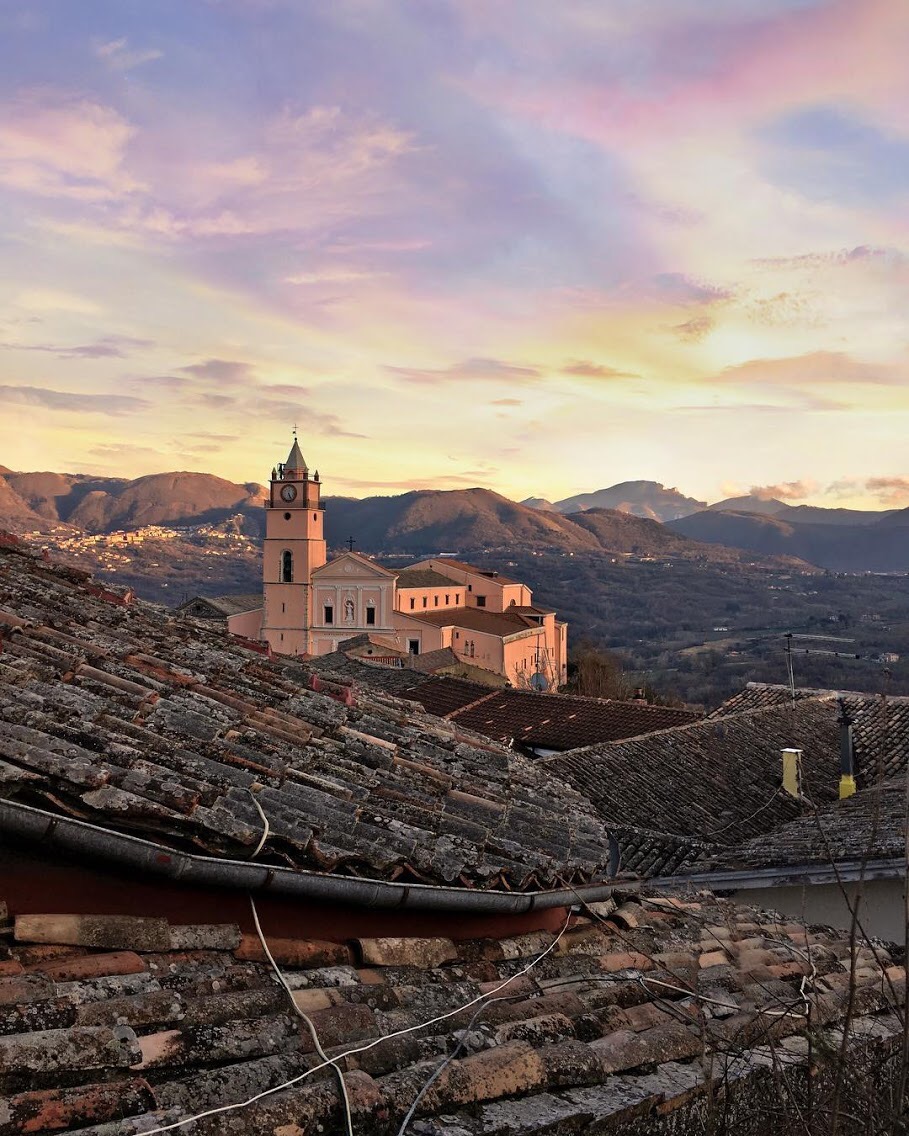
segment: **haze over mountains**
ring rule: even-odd
[[[669,556],[715,562],[803,562],[838,571],[909,571],[909,510],[867,511],[796,506],[759,496],[738,497],[709,505],[655,482],[641,479],[553,503],[533,498],[519,504],[487,489],[414,491],[395,496],[363,498],[327,497],[326,534],[331,546],[340,547],[352,535],[359,550],[418,554],[483,548],[573,552],[611,552],[649,557]],[[218,523],[240,515],[243,531],[254,540],[261,536],[263,487],[255,483],[238,484],[208,474],[179,472],[130,479],[51,473],[18,473],[0,468],[0,527],[16,532],[64,531],[93,534],[158,525],[174,527]]]

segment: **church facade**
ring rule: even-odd
[[[513,685],[555,690],[567,680],[567,626],[553,610],[533,605],[531,589],[519,581],[444,556],[427,559],[404,569],[390,570],[351,550],[328,560],[319,472],[311,475],[295,438],[287,461],[273,469],[269,485],[263,554],[263,598],[260,606],[228,617],[228,629],[235,634],[266,641],[276,653],[311,657],[331,653],[343,641],[366,632],[404,655],[420,655],[448,647],[459,662],[498,674]]]

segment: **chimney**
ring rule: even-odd
[[[800,798],[802,794],[801,789],[801,767],[802,749],[787,748],[782,750],[782,789],[790,795],[796,798]]]
[[[838,719],[840,731],[840,767],[839,797],[842,801],[853,795],[856,791],[854,763],[853,729],[844,702],[840,700],[840,715]]]

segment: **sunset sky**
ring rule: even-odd
[[[334,494],[483,486],[514,496],[562,497],[630,479],[651,478],[710,501],[760,485],[790,501],[874,507],[909,505],[909,4],[904,0],[21,0],[0,6],[0,463],[15,469],[138,475],[184,468],[260,482],[286,453],[295,421],[304,453]]]

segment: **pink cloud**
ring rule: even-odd
[[[158,134],[144,138],[136,160],[153,191],[121,218],[126,227],[174,239],[247,236],[286,231],[314,234],[328,233],[339,223],[385,212],[396,199],[396,164],[415,147],[410,134],[374,113],[349,113],[335,106],[314,106],[299,114],[287,107],[265,124],[243,153],[236,153],[237,138],[198,121],[160,125]]]
[[[722,19],[720,9],[659,25],[635,26],[633,12],[610,28],[592,28],[592,35],[610,36],[616,45],[614,60],[607,56],[594,78],[591,67],[571,69],[572,55],[578,55],[578,40],[569,40],[565,53],[541,55],[537,67],[507,73],[487,71],[469,82],[472,92],[490,103],[555,130],[609,145],[620,144],[633,150],[651,138],[713,131],[726,125],[737,129],[795,105],[845,98],[872,105],[895,117],[907,90],[905,56],[909,25],[909,8],[892,0],[840,0],[836,3],[735,21]],[[545,73],[552,57],[567,60],[564,73]],[[635,67],[623,66],[622,51],[635,61]]]
[[[802,386],[822,386],[828,384],[847,384],[900,385],[904,382],[905,368],[897,363],[871,363],[858,360],[843,352],[834,352],[821,350],[794,357],[750,360],[744,363],[725,367],[715,380],[736,386],[769,385],[795,390]]]
[[[70,99],[63,92],[41,89],[21,93],[0,109],[0,182],[12,188],[43,196],[67,197],[87,201],[104,201],[120,197],[140,187],[124,168],[125,150],[134,133],[131,125],[114,110],[90,99]]]

